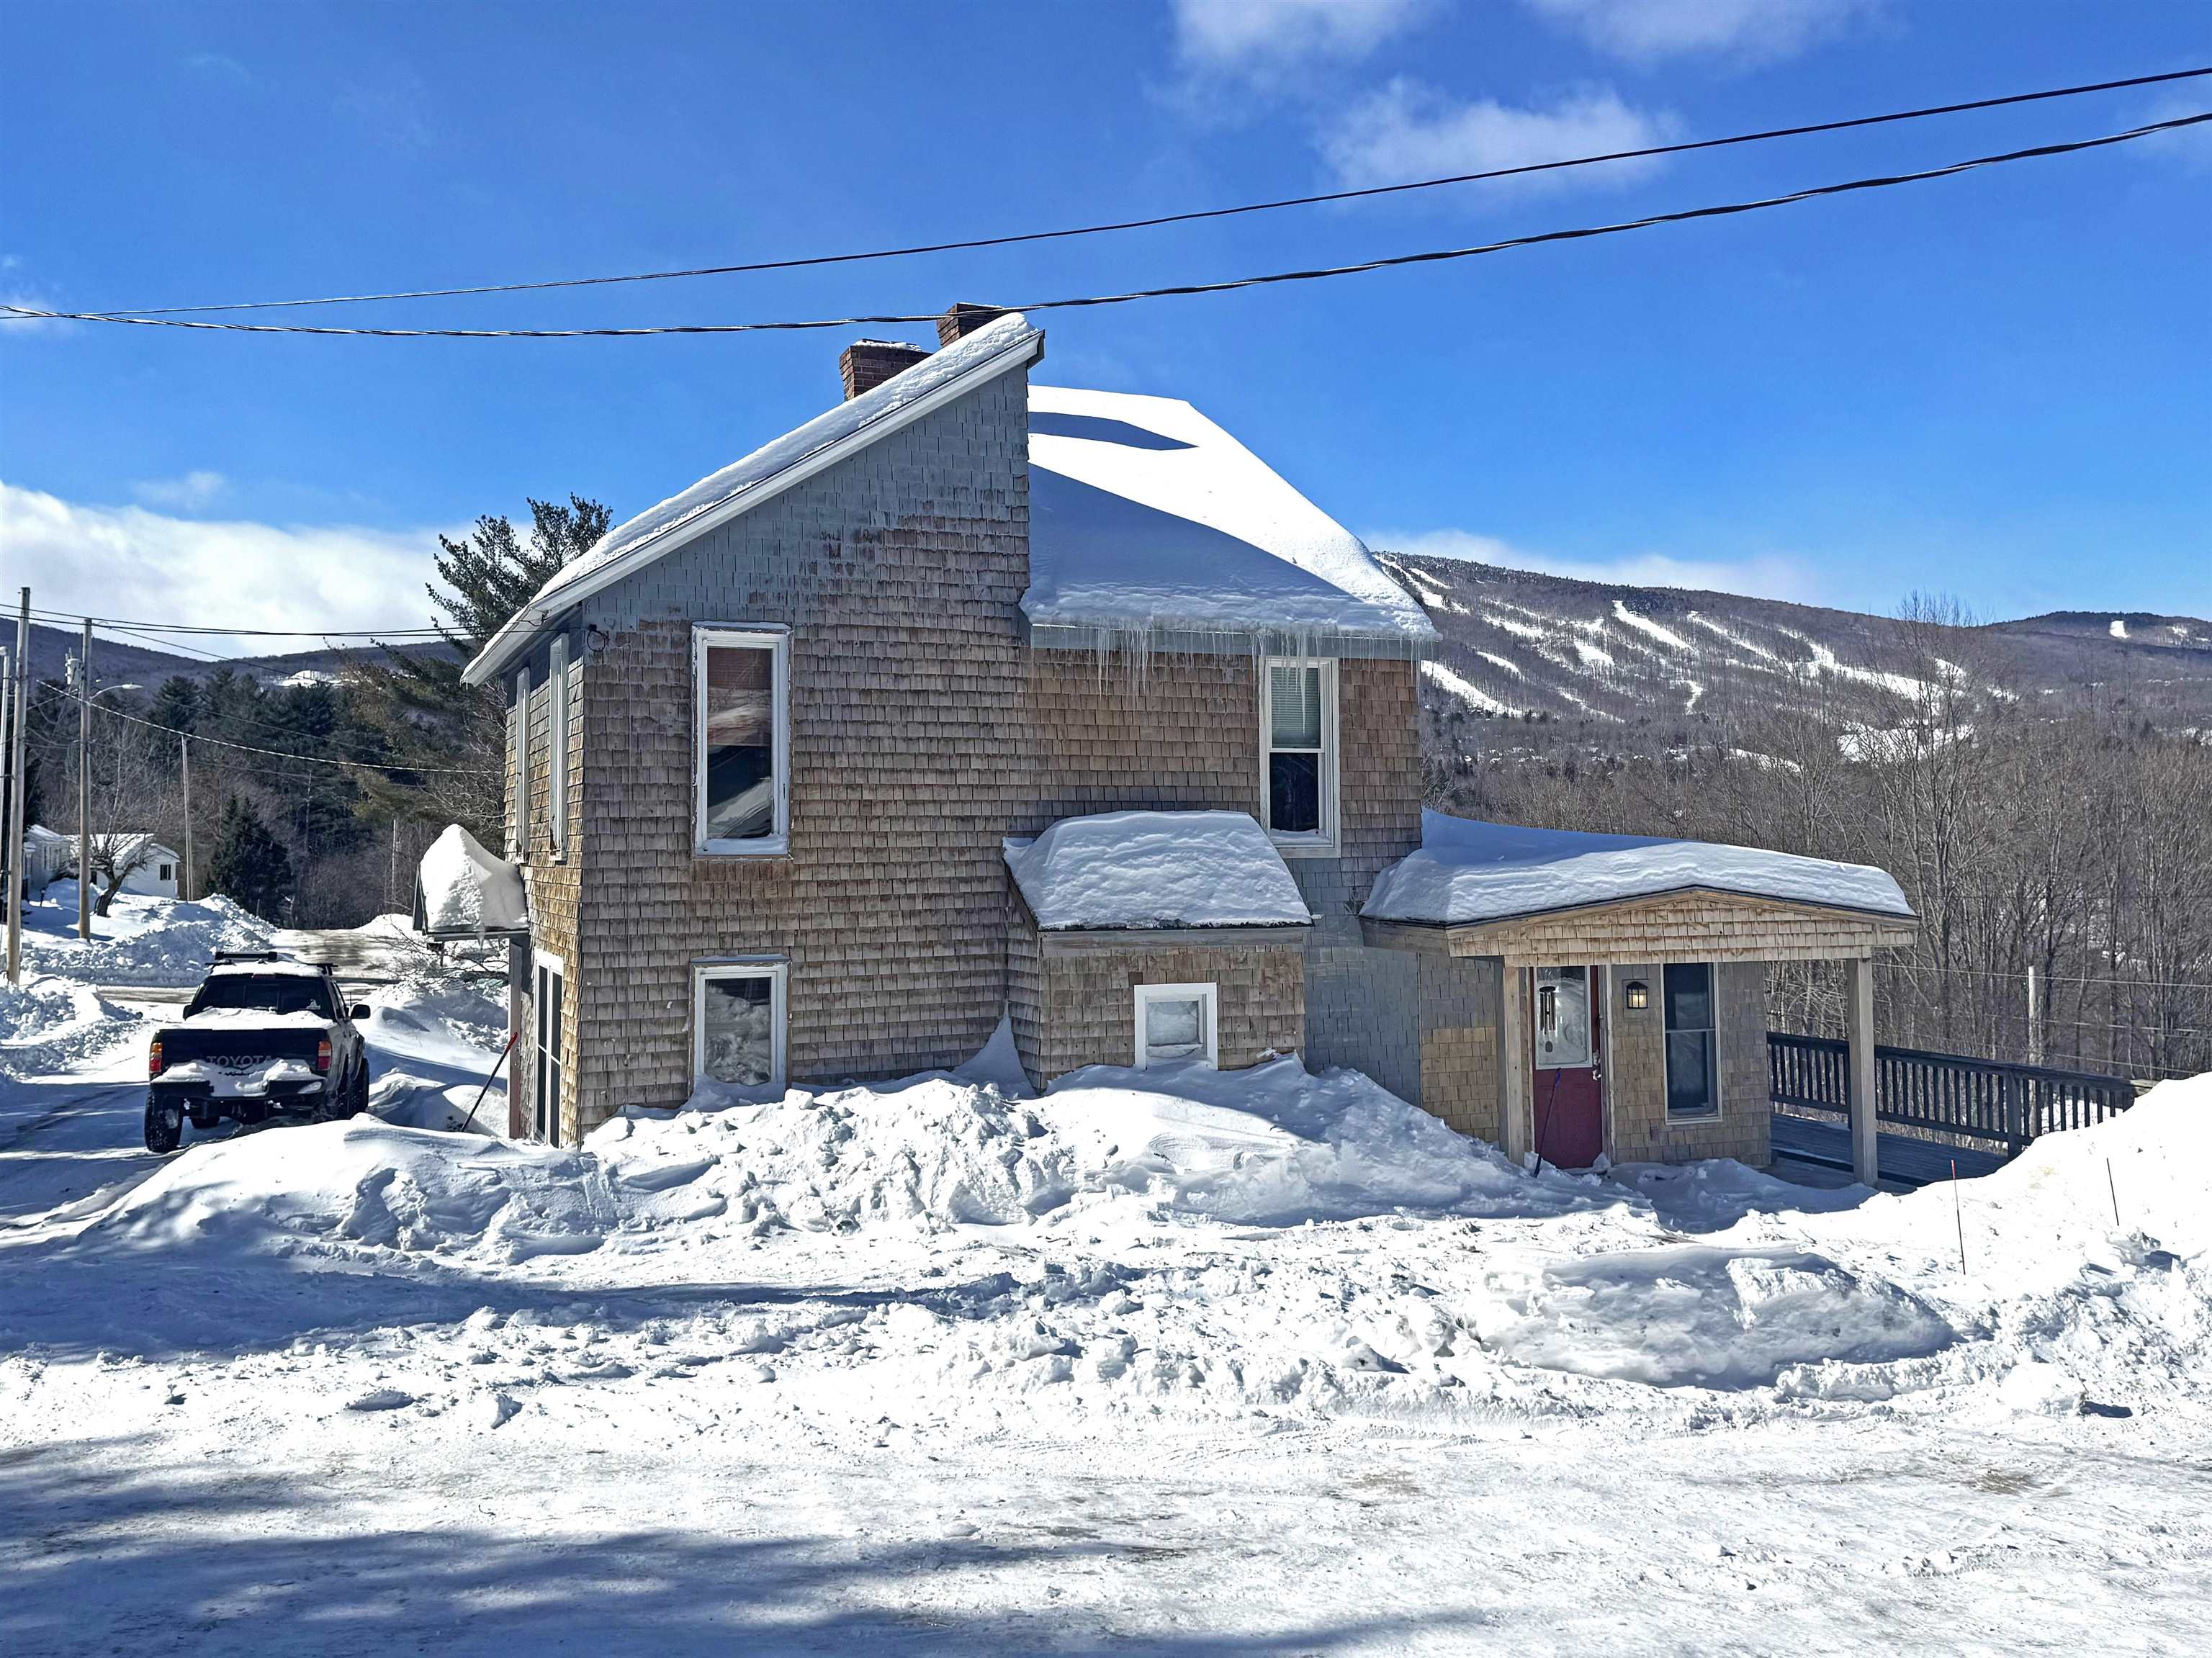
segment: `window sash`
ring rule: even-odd
[[[790,776],[790,636],[787,629],[695,629],[694,659],[695,711],[693,755],[695,792],[695,852],[701,856],[769,856],[788,852]],[[768,778],[755,780],[744,793],[762,791],[769,813],[767,834],[737,836],[714,835],[712,817],[713,721],[714,714],[714,653],[723,651],[754,651],[768,656]],[[723,746],[733,751],[757,745],[735,742]],[[722,708],[725,726],[731,723],[732,708]]]
[[[1261,818],[1272,837],[1285,848],[1334,851],[1338,840],[1337,663],[1328,659],[1268,659],[1262,662]]]
[[[695,1077],[741,1088],[781,1090],[787,1084],[787,964],[780,961],[757,962],[697,963],[694,967],[693,1042]],[[710,1016],[728,1011],[716,1005],[714,986],[732,981],[764,985],[767,994],[751,1004],[761,1008],[767,1023],[765,1047],[765,1072],[756,1078],[732,1078],[719,1074],[714,1066],[726,1063],[737,1049],[729,1048],[715,1052],[725,1033],[710,1029]],[[719,1026],[726,1022],[717,1017],[712,1022]],[[737,1033],[737,1040],[743,1042],[745,1033]]]
[[[1154,1065],[1195,1061],[1218,1066],[1218,991],[1213,982],[1201,983],[1138,985],[1133,987],[1133,1066],[1141,1071]],[[1152,1013],[1155,1008],[1171,1009],[1184,1005],[1195,1005],[1197,1013],[1195,1042],[1158,1044],[1176,1051],[1155,1052]]]
[[[1714,971],[1711,963],[1669,963],[1662,967],[1663,1056],[1668,1115],[1671,1118],[1716,1115],[1720,1110]]]

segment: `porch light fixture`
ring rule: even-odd
[[[1624,988],[1625,1005],[1629,1011],[1644,1011],[1649,1007],[1649,988],[1646,982],[1639,980],[1632,980],[1626,982]]]

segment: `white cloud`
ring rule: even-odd
[[[221,472],[202,469],[191,471],[178,478],[141,481],[131,485],[132,494],[140,501],[150,506],[191,512],[208,506],[228,489],[228,481]]]
[[[1261,82],[1278,81],[1300,69],[1317,64],[1356,62],[1364,59],[1386,41],[1415,25],[1431,9],[1430,0],[1173,0],[1177,55],[1187,70],[1217,75],[1236,75]]]
[[[1815,574],[1802,562],[1782,555],[1741,561],[1683,560],[1656,553],[1630,554],[1617,559],[1592,561],[1565,558],[1512,545],[1494,537],[1461,530],[1446,529],[1419,531],[1364,531],[1361,538],[1376,550],[1419,556],[1462,559],[1589,581],[1629,586],[1694,589],[1800,602],[1818,602],[1820,596]]]
[[[1722,54],[1746,62],[1765,63],[1790,57],[1840,32],[1857,17],[1875,10],[1877,0],[1523,0],[1524,4],[1577,33],[1601,52],[1632,62],[1646,63],[1691,53]]]
[[[83,506],[0,481],[0,544],[10,568],[31,578],[34,603],[41,609],[129,618],[251,629],[350,629],[422,626],[428,619],[423,583],[434,574],[434,531],[393,531],[343,525],[287,525],[179,519],[135,507]],[[191,640],[201,649],[247,653],[318,647],[311,636],[290,641],[215,637]]]
[[[1638,111],[1606,88],[1584,89],[1544,107],[1516,108],[1487,99],[1458,103],[1414,81],[1400,78],[1352,106],[1321,139],[1322,153],[1340,184],[1358,188],[1647,147],[1668,142],[1676,129],[1671,116]],[[1655,158],[1528,175],[1495,186],[1528,192],[1622,184],[1646,176],[1664,164]]]

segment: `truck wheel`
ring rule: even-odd
[[[365,1060],[357,1070],[353,1084],[349,1091],[347,1116],[357,1116],[367,1111],[369,1102],[369,1082]]]
[[[149,1099],[145,1110],[144,1140],[149,1151],[160,1154],[173,1152],[180,1143],[183,1121],[183,1109],[174,1105],[166,1104]]]

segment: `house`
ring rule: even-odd
[[[1762,963],[1816,953],[1862,962],[1912,924],[1887,876],[1732,848],[1612,849],[1638,870],[1605,884],[1559,844],[1511,862],[1423,811],[1415,671],[1436,636],[1425,612],[1346,531],[1206,416],[1179,400],[1032,384],[1045,337],[1020,315],[957,306],[939,321],[938,349],[862,340],[842,355],[843,403],[623,525],[554,575],[465,669],[469,683],[501,685],[509,709],[507,850],[527,880],[530,935],[514,976],[518,1127],[567,1143],[627,1105],[675,1106],[702,1080],[738,1090],[906,1074],[965,1060],[1006,1017],[1024,1067],[1038,1084],[1087,1063],[1243,1066],[1294,1049],[1312,1066],[1353,1066],[1462,1128],[1563,1162],[1731,1154],[1766,1161]]]
[[[173,898],[179,896],[182,864],[179,853],[146,832],[97,833],[91,837],[94,881],[104,882],[104,872],[120,866],[127,871],[118,890],[130,894]],[[76,878],[79,839],[33,823],[25,830],[24,864],[29,890],[36,895],[54,879]]]
[[[21,866],[27,895],[34,897],[42,896],[47,885],[74,867],[76,844],[75,837],[64,835],[41,824],[33,823],[26,828],[21,850]]]

